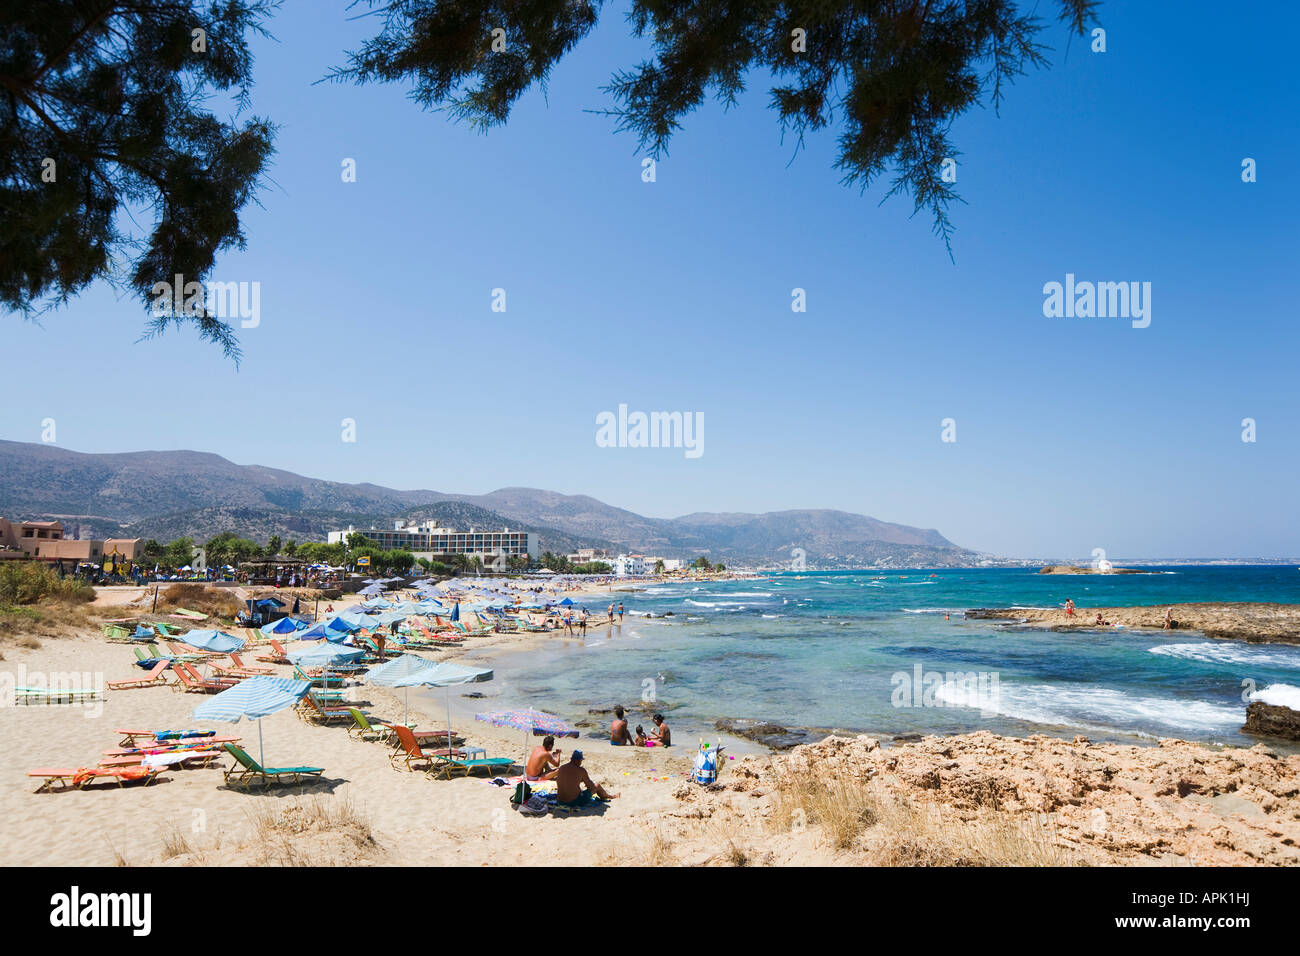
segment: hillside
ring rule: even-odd
[[[649,518],[590,497],[515,486],[479,495],[422,490],[395,490],[378,485],[334,482],[256,465],[238,465],[218,455],[191,451],[153,451],[91,455],[43,444],[0,441],[0,516],[15,518],[57,518],[81,537],[136,536],[165,540],[184,535],[200,539],[228,530],[262,541],[274,533],[284,539],[321,540],[327,531],[346,527],[391,526],[392,519],[431,520],[453,527],[507,527],[539,533],[544,551],[568,552],[583,546],[688,558],[706,553],[713,560],[771,565],[789,562],[799,548],[813,566],[957,566],[974,563],[976,555],[951,543],[937,531],[904,526],[837,510],[796,510],[765,513],[697,513],[671,519]]]

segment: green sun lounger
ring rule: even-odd
[[[431,767],[427,774],[431,776],[439,775],[440,770],[449,780],[454,769],[461,769],[465,776],[469,776],[474,770],[484,769],[490,772],[496,769],[505,770],[514,765],[515,761],[510,758],[490,758],[464,759],[438,754],[433,754],[438,763]]]
[[[247,791],[252,781],[260,778],[264,784],[269,784],[273,780],[287,779],[289,783],[296,783],[304,777],[319,778],[324,772],[323,768],[311,767],[264,768],[240,747],[227,742],[224,747],[234,758],[236,763],[224,771],[226,783],[242,784]]]

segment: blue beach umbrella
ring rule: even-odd
[[[199,649],[223,653],[242,650],[245,645],[244,640],[219,630],[203,629],[189,631],[180,638],[183,642]]]
[[[294,633],[299,629],[296,623],[291,618],[285,617],[265,625],[259,628],[262,633],[268,635],[278,635]]]
[[[365,649],[344,646],[326,641],[326,642],[287,652],[287,656],[291,662],[300,666],[321,667],[339,663],[353,663],[365,655]]]
[[[265,766],[261,724],[261,718],[296,705],[311,687],[311,682],[268,676],[255,676],[246,679],[199,705],[193,712],[194,719],[220,721],[237,723],[244,716],[257,721],[259,733],[259,761]]]

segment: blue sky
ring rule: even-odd
[[[840,186],[833,130],[811,137],[792,163],[759,74],[736,109],[709,106],[690,116],[646,184],[635,138],[589,110],[611,105],[599,86],[644,53],[612,5],[596,31],[554,71],[547,96],[527,94],[508,125],[484,136],[413,105],[399,86],[312,85],[375,25],[336,1],[286,4],[257,50],[254,111],[281,124],[270,185],[245,221],[248,249],[225,256],[213,279],[261,282],[261,326],[240,333],[246,356],[239,370],[186,329],[136,344],[147,317],[141,305],[98,286],[37,324],[4,319],[10,368],[53,366],[76,388],[6,390],[2,437],[38,441],[42,418],[56,419],[58,445],[85,452],[192,448],[328,479],[474,493],[517,484],[590,495],[647,515],[830,507],[931,528],[968,547],[1016,556],[1226,556],[1297,555],[1300,526],[1294,491],[1300,456],[1294,285],[1297,255],[1293,46],[1300,12],[1282,4],[1264,21],[1201,2],[1154,10],[1104,3],[1105,54],[1053,26],[1051,68],[1026,75],[1008,93],[1000,115],[980,109],[959,120],[955,263],[908,201]],[[618,407],[703,413],[704,455],[688,460],[680,449],[597,448],[595,416]],[[1044,317],[1042,285],[1070,274],[1094,281],[1151,282],[1153,322]],[[125,383],[153,397],[118,405],[109,392]],[[791,313],[792,288],[807,290],[807,313]],[[1241,182],[1242,158],[1258,161],[1258,182]],[[957,442],[940,442],[941,419],[955,418]],[[340,181],[343,158],[357,160],[357,183]],[[492,289],[506,289],[507,312],[490,311]],[[1244,417],[1257,420],[1257,442],[1240,440]],[[356,420],[356,442],[341,441],[341,419]]]

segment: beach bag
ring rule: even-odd
[[[702,747],[697,753],[695,758],[692,778],[697,784],[706,785],[714,783],[717,777],[717,754],[715,750]]]
[[[532,790],[526,781],[521,781],[516,786],[510,798],[511,805],[517,810],[526,803],[532,794]]]
[[[517,808],[520,813],[527,816],[544,816],[550,811],[550,803],[540,794],[533,794],[531,797]]]

